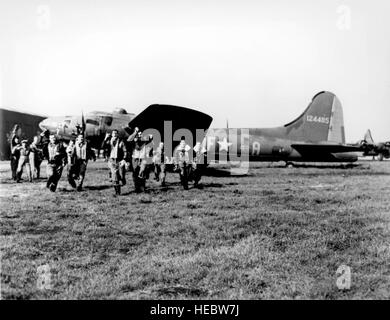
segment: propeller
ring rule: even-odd
[[[84,114],[82,110],[82,115],[81,119],[82,123],[82,127],[81,128],[83,136],[85,139],[85,135],[86,123],[84,118]]]
[[[229,142],[229,127],[228,118],[226,118],[226,122],[227,134],[227,142]],[[227,148],[227,161],[229,161],[229,148]]]

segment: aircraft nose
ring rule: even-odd
[[[45,130],[49,130],[49,132],[56,132],[56,131],[58,127],[60,122],[55,118],[47,118],[45,119],[39,123],[39,127],[44,131]]]
[[[50,128],[47,127],[49,127],[48,123],[48,119],[43,119],[45,120],[42,120],[39,124],[40,129],[44,131],[45,130]]]

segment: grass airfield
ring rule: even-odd
[[[202,188],[185,191],[180,187],[178,174],[168,173],[168,186],[162,189],[152,180],[148,181],[148,193],[135,195],[130,174],[121,196],[113,197],[114,191],[109,182],[107,164],[100,160],[89,164],[83,192],[73,191],[67,182],[65,169],[56,194],[45,189],[45,178],[30,184],[26,179],[18,184],[11,181],[8,161],[0,163],[1,195],[1,299],[258,299],[390,299],[390,161],[377,162],[361,161],[355,168],[344,168],[333,165],[303,165],[293,168],[286,168],[281,164],[253,164],[247,176],[229,176],[222,166],[213,166],[201,180]],[[336,270],[343,264],[351,267],[351,289],[338,290]],[[40,276],[37,268],[46,264],[50,270],[50,286],[41,289],[36,283]],[[41,171],[45,177],[45,164]]]

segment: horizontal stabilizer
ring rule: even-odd
[[[355,152],[361,151],[361,148],[356,146],[352,146],[341,144],[292,144],[291,146],[301,154],[303,155],[326,154],[336,153]]]

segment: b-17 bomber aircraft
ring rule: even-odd
[[[207,151],[207,159],[216,162],[227,161],[284,161],[288,164],[295,162],[355,162],[358,158],[358,151],[362,151],[359,146],[346,145],[345,140],[345,135],[342,106],[338,98],[331,92],[324,91],[315,95],[306,110],[297,118],[284,126],[273,128],[245,128],[235,129],[229,128],[211,129],[207,132],[206,141],[203,146]]]
[[[213,162],[272,161],[284,161],[288,164],[295,162],[355,162],[358,158],[358,153],[363,151],[361,146],[349,145],[345,143],[345,137],[342,106],[338,98],[331,92],[324,91],[315,95],[307,108],[298,118],[283,126],[275,128],[231,128],[209,129],[212,119],[209,115],[192,109],[177,106],[153,104],[137,115],[129,114],[122,108],[111,113],[101,112],[91,112],[82,117],[78,116],[55,118],[49,118],[40,123],[40,127],[56,133],[63,139],[71,139],[77,132],[78,128],[84,127],[85,137],[98,149],[106,134],[117,128],[121,136],[125,137],[129,135],[134,127],[138,127],[145,132],[151,130],[159,133],[159,138],[169,147],[165,154],[170,157],[181,136],[185,135],[187,144],[192,147],[198,142],[202,142],[202,149],[206,156],[207,163]]]
[[[372,135],[370,129],[368,129],[363,139],[356,144],[354,145],[360,145],[363,152],[362,156],[368,156],[377,157],[378,161],[383,161],[383,159],[389,159],[390,157],[390,141],[384,142],[375,143],[372,137]]]
[[[87,115],[82,114],[78,116],[72,115],[73,116],[50,117],[41,121],[39,125],[42,130],[49,130],[50,133],[55,133],[60,139],[67,140],[74,139],[79,132],[83,131],[85,135],[92,144],[97,147],[102,143],[106,132],[110,132],[113,128],[118,129],[123,136],[122,128],[127,126],[129,122],[133,119],[135,115],[121,108],[115,110],[111,113],[107,112],[95,111],[85,114]]]
[[[85,137],[90,143],[92,148],[99,149],[107,133],[111,133],[114,129],[118,130],[120,138],[127,138],[133,131],[137,127],[146,134],[153,133],[151,134],[159,133],[160,137],[155,136],[153,145],[158,146],[159,141],[171,141],[172,149],[180,142],[180,135],[184,130],[187,135],[195,137],[198,136],[198,140],[202,141],[212,121],[212,117],[196,110],[178,106],[157,104],[152,104],[137,115],[128,112],[124,109],[120,108],[115,110],[111,113],[99,111],[95,111],[77,116],[48,117],[39,124],[41,129],[57,135],[61,140],[68,141],[75,138],[78,133],[83,133]]]

